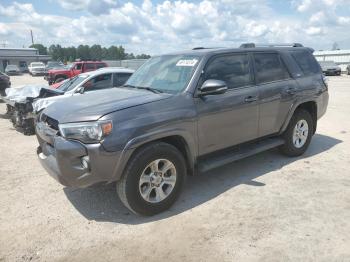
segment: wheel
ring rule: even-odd
[[[62,78],[57,78],[54,82],[54,83],[58,83],[66,79]]]
[[[157,214],[169,208],[174,203],[178,196],[184,183],[186,175],[186,165],[184,157],[177,148],[169,144],[161,142],[157,142],[145,146],[136,152],[129,162],[122,177],[117,183],[117,192],[123,204],[133,212],[137,214],[148,216]]]
[[[313,133],[314,127],[312,118],[309,112],[302,109],[296,111],[291,119],[286,131],[284,132],[283,137],[285,140],[285,144],[280,147],[280,151],[284,154],[288,156],[299,156],[303,154],[309,146]]]

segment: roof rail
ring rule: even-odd
[[[206,49],[205,47],[195,47],[191,50],[195,50]]]
[[[303,47],[303,45],[299,43],[291,43],[273,44],[261,44],[249,43],[245,43],[241,45],[240,48],[247,48],[264,47]]]

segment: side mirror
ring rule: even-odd
[[[83,89],[86,89],[82,86],[80,87],[76,90],[76,94],[77,93],[83,94],[85,90]]]
[[[209,79],[208,81],[207,79],[199,89],[199,93],[197,93],[201,96],[211,95],[222,94],[226,92],[228,88],[227,87],[226,83],[224,81],[212,79]]]

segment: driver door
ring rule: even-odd
[[[258,138],[258,91],[253,82],[251,64],[251,60],[248,54],[242,53],[237,54],[233,53],[216,56],[209,60],[203,72],[201,81],[198,82],[200,86],[205,80],[212,79],[220,80],[226,82],[228,89],[225,94],[210,95],[196,98],[195,102],[198,115],[198,128],[199,154],[202,155],[226,148]]]

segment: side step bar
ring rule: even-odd
[[[241,159],[248,157],[267,150],[277,147],[285,143],[282,138],[270,138],[265,140],[244,146],[241,147],[223,155],[203,160],[203,162],[198,164],[198,170],[201,172],[205,172],[219,167]]]

